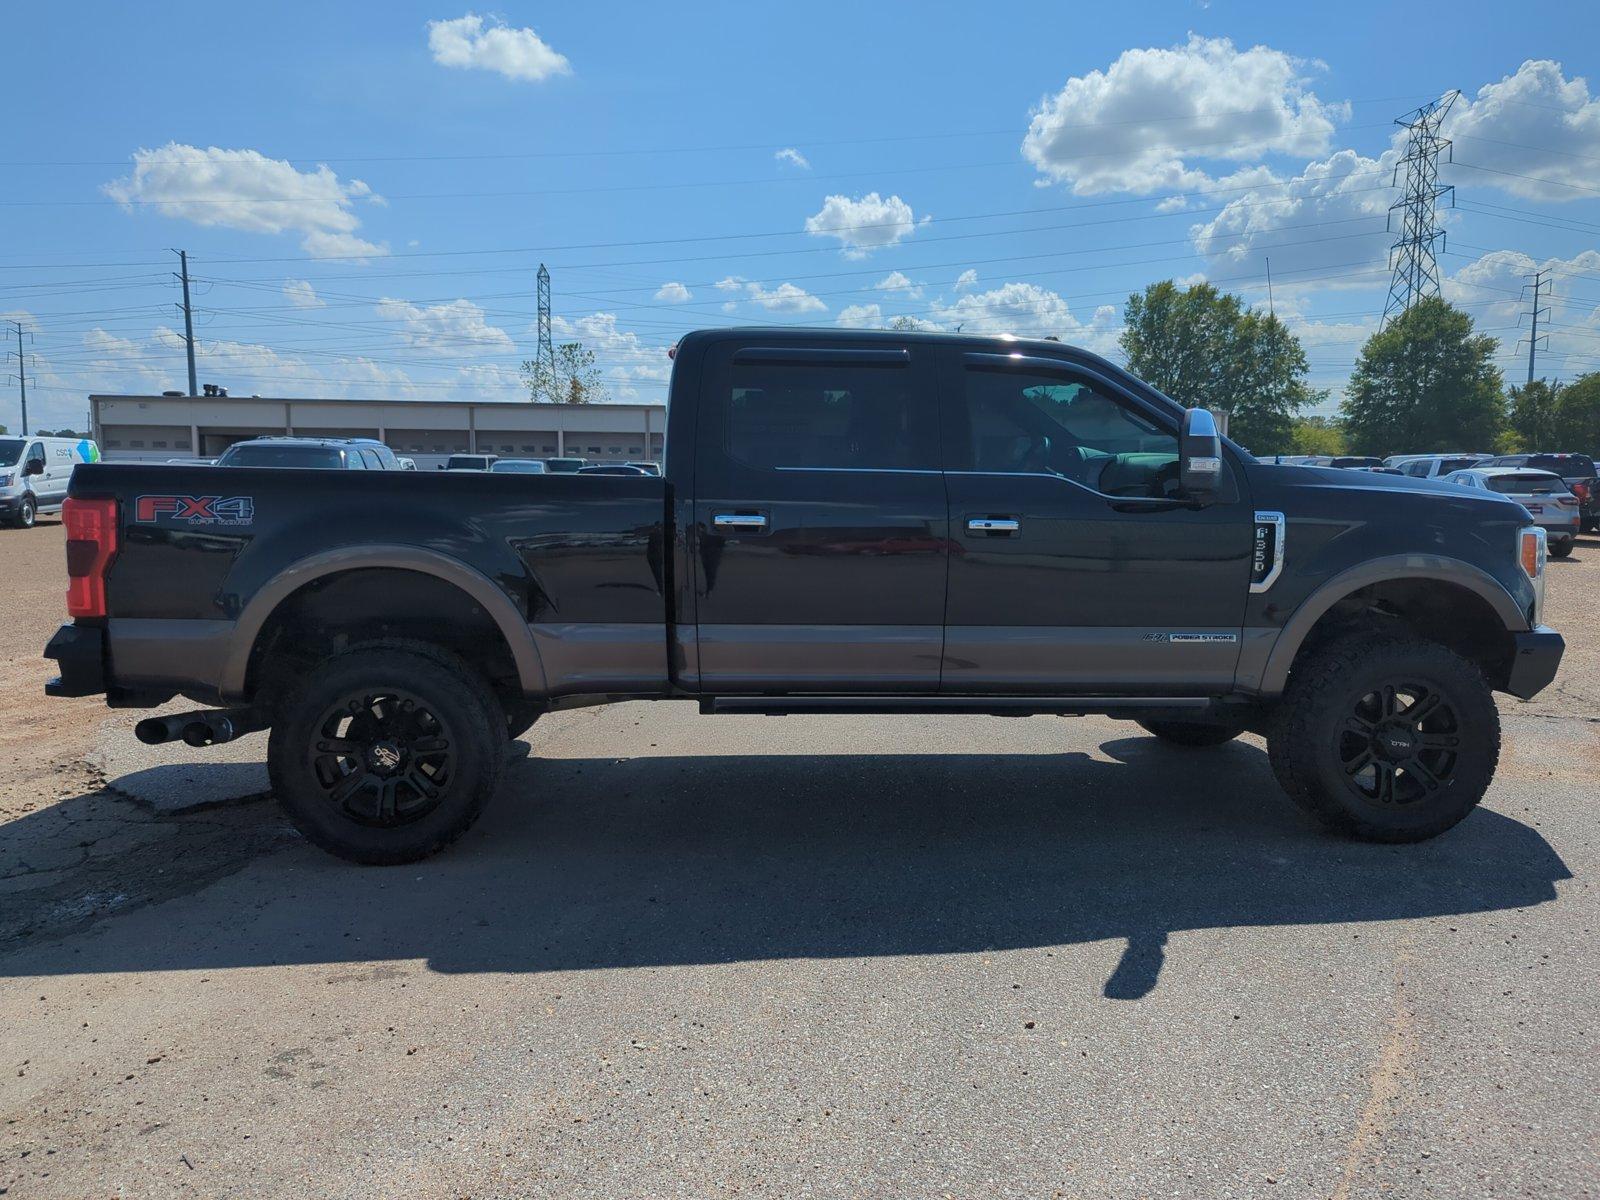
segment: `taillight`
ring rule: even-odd
[[[66,548],[69,583],[67,601],[68,615],[75,618],[107,616],[106,573],[117,550],[117,502],[113,499],[82,499],[70,497],[63,502],[62,517],[67,536]]]
[[[1589,487],[1585,483],[1579,482],[1572,485],[1571,490],[1580,502],[1585,502],[1589,499],[1590,493]]]

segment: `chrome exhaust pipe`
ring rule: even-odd
[[[135,725],[134,732],[137,739],[146,745],[159,745],[178,740],[197,748],[224,743],[268,727],[269,722],[264,714],[252,709],[204,710],[143,719]]]

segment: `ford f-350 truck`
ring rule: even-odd
[[[750,329],[691,333],[675,350],[663,477],[371,472],[92,464],[77,468],[66,510],[70,618],[45,651],[61,668],[47,692],[149,708],[183,695],[206,709],[140,721],[139,737],[204,745],[268,727],[272,789],[310,841],[354,861],[391,864],[430,855],[466,831],[498,787],[506,743],[551,710],[606,701],[682,699],[709,713],[1111,714],[1181,746],[1201,748],[1259,731],[1285,792],[1331,829],[1368,840],[1414,842],[1451,828],[1485,795],[1501,738],[1493,691],[1529,698],[1553,680],[1564,643],[1542,624],[1545,536],[1511,500],[1399,476],[1263,464],[1218,434],[1209,413],[1184,407],[1099,357],[1052,342],[926,334]]]

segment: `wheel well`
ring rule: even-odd
[[[253,697],[278,690],[332,654],[358,642],[382,638],[401,638],[431,643],[457,655],[480,672],[505,704],[522,698],[521,682],[511,650],[495,619],[467,593],[450,582],[422,572],[387,568],[361,568],[333,573],[311,581],[286,597],[265,621],[252,648],[246,679],[246,692]]]
[[[1336,602],[1311,628],[1296,655],[1296,659],[1335,638],[1363,630],[1403,628],[1418,637],[1440,643],[1481,667],[1493,687],[1504,688],[1515,652],[1514,639],[1493,606],[1470,588],[1434,579],[1404,578],[1381,582],[1361,588]]]

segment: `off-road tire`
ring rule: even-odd
[[[1148,732],[1163,741],[1178,746],[1193,748],[1213,747],[1225,744],[1239,736],[1244,730],[1242,726],[1177,720],[1140,719],[1136,722]]]
[[[267,751],[272,790],[297,828],[312,844],[349,861],[375,865],[413,862],[432,855],[459,838],[477,820],[498,786],[504,759],[506,718],[486,681],[455,655],[427,643],[389,640],[357,644],[317,666],[277,705]]]
[[[1499,717],[1490,686],[1477,666],[1440,644],[1415,637],[1364,633],[1344,637],[1307,652],[1295,663],[1284,695],[1272,717],[1268,735],[1269,762],[1288,796],[1331,830],[1362,840],[1391,843],[1423,841],[1451,828],[1472,812],[1492,782],[1500,747]],[[1396,743],[1411,740],[1411,766],[1393,757]],[[1431,695],[1437,703],[1409,722],[1407,714]],[[1369,770],[1375,794],[1366,794]]]

